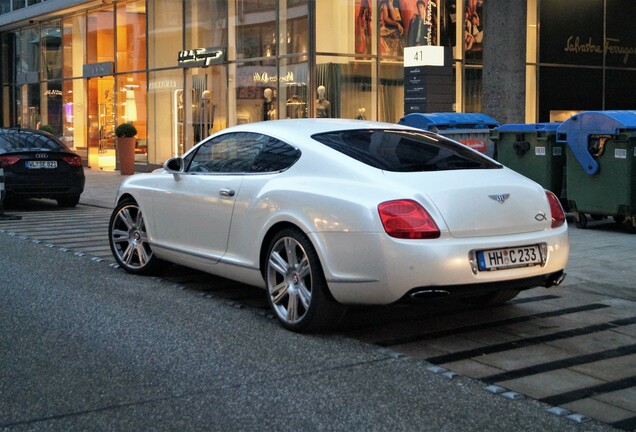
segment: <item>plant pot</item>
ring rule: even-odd
[[[135,170],[135,148],[136,138],[132,137],[117,137],[117,152],[118,154],[120,171],[121,175],[130,175],[134,174]]]

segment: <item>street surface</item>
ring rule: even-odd
[[[128,430],[132,429],[271,430],[593,430],[636,430],[636,269],[633,265],[635,238],[608,221],[592,222],[588,230],[570,229],[572,249],[566,282],[558,288],[528,290],[508,305],[483,309],[448,301],[419,305],[352,309],[339,329],[329,334],[301,336],[280,329],[267,308],[262,291],[178,266],[168,266],[160,277],[134,277],[115,267],[106,241],[109,206],[81,205],[74,209],[60,209],[44,201],[34,201],[6,211],[23,217],[21,221],[0,221],[0,290],[3,300],[0,310],[0,361],[7,371],[0,376],[0,430]]]

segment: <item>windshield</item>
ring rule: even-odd
[[[463,145],[438,135],[413,131],[367,129],[369,130],[356,130],[338,131],[313,135],[313,139],[329,147],[370,166],[387,171],[400,172],[412,172],[469,169],[496,169],[502,166]]]

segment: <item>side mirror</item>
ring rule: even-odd
[[[179,157],[169,159],[163,164],[163,168],[167,171],[174,174],[181,173],[184,171],[184,163],[183,159]]]

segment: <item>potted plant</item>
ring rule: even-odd
[[[130,175],[134,174],[134,163],[135,149],[137,130],[132,123],[122,123],[117,126],[115,130],[115,134],[117,138],[117,151],[119,158],[120,173],[123,175]]]

